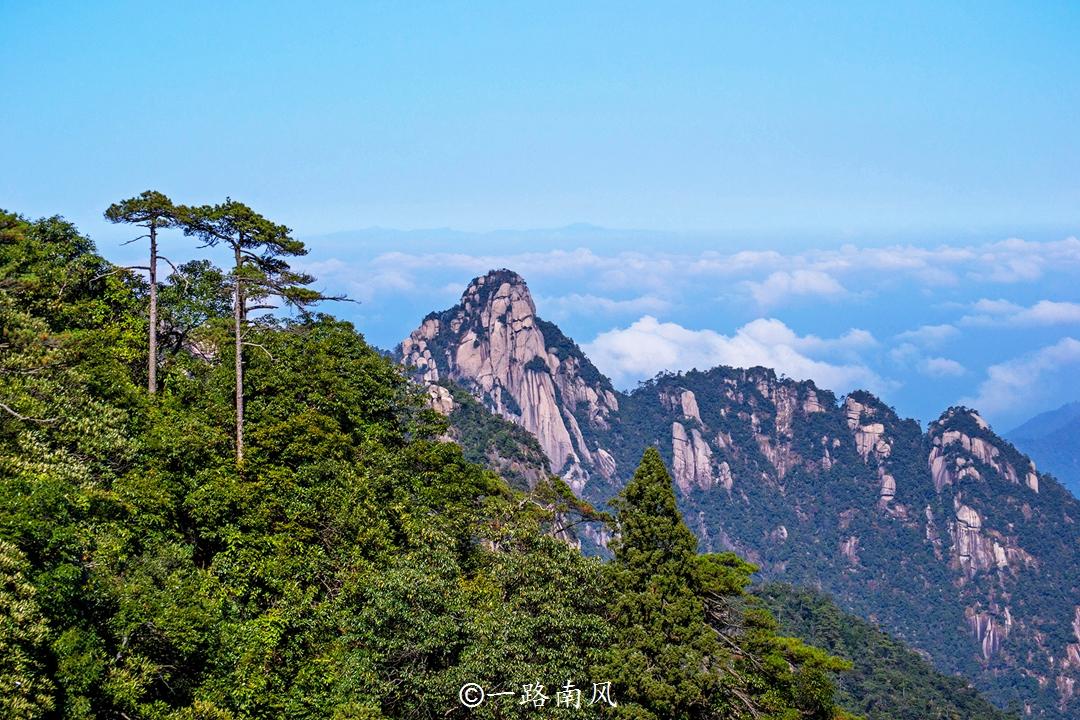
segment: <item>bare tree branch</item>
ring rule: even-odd
[[[245,341],[241,343],[246,346],[256,347],[260,349],[267,354],[267,356],[272,360],[276,360],[272,355],[263,345],[256,343]]]
[[[0,409],[2,409],[20,421],[33,422],[41,424],[48,424],[56,422],[59,418],[33,418],[22,415],[4,403],[0,402]]]
[[[184,284],[185,288],[190,286],[190,281],[185,275],[178,270],[171,260],[164,256],[156,255],[157,259],[163,260],[172,268],[173,272]]]
[[[140,269],[150,271],[148,266],[132,265],[130,266],[125,266],[117,267],[116,269],[109,272],[103,273],[91,278],[90,282],[115,274],[129,270],[136,269]]]

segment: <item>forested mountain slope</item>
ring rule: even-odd
[[[533,433],[555,469],[587,500],[600,508],[626,484],[642,447],[656,446],[675,479],[681,508],[703,551],[733,550],[759,564],[767,577],[825,589],[847,610],[873,622],[927,654],[946,673],[963,673],[1003,707],[1011,703],[1038,717],[1068,718],[1080,711],[1076,683],[1080,675],[1080,503],[967,408],[948,408],[926,433],[866,391],[841,398],[811,383],[778,377],[772,370],[726,368],[662,375],[628,393],[617,393],[573,341],[539,316],[523,278],[508,270],[497,270],[471,281],[457,306],[431,315],[399,347],[399,359],[423,382],[454,380],[496,413]]]
[[[458,445],[441,440],[448,426],[393,363],[369,346],[350,324],[322,315],[245,317],[228,299],[264,280],[303,282],[279,257],[259,256],[265,275],[219,271],[205,262],[182,266],[158,288],[159,328],[147,325],[147,283],[101,259],[90,241],[60,218],[32,221],[0,212],[0,718],[220,720],[267,718],[528,718],[552,710],[568,680],[583,692],[580,704],[558,707],[559,718],[847,718],[834,704],[831,676],[846,664],[777,631],[770,614],[744,592],[754,568],[730,553],[701,555],[676,509],[672,483],[655,449],[647,452],[611,523],[623,536],[610,563],[588,558],[555,536],[567,516],[589,511],[554,479],[521,476],[538,490],[525,493],[467,459]],[[303,254],[284,229],[230,200],[197,218],[272,233],[276,247]],[[529,439],[508,431],[493,453],[536,452]],[[472,710],[462,702],[467,683],[482,685],[492,696]],[[469,452],[489,459],[487,440],[460,438]],[[147,357],[147,333],[159,332],[159,356]],[[176,205],[178,222],[193,222],[187,208]],[[241,416],[246,443],[238,453]]]
[[[904,720],[953,719],[1004,720],[1017,716],[995,708],[964,679],[939,673],[928,660],[871,624],[843,611],[827,596],[819,592],[777,583],[768,583],[754,589],[755,594],[762,599],[776,617],[784,631],[851,661],[853,669],[839,676],[839,700],[844,707],[870,720]]]

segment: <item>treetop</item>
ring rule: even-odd
[[[181,208],[175,205],[170,198],[160,192],[152,190],[147,190],[135,197],[123,200],[108,207],[104,214],[107,219],[114,223],[153,224],[159,227],[177,225]]]

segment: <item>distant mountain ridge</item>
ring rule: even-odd
[[[1026,438],[1037,438],[1061,430],[1080,418],[1080,401],[1065,404],[1054,410],[1042,413],[1030,419],[1018,427],[1007,433],[1007,437]]]
[[[629,393],[617,392],[572,340],[538,316],[524,279],[510,270],[497,270],[471,281],[457,306],[431,315],[399,346],[398,357],[422,382],[455,381],[492,411],[531,432],[557,472],[584,498],[601,507],[623,486],[646,446],[657,445],[678,487],[681,509],[705,550],[735,550],[760,565],[766,577],[827,590],[847,610],[875,623],[931,656],[939,669],[967,676],[1002,706],[1013,702],[1035,717],[1066,718],[1077,714],[1080,649],[1080,503],[968,408],[950,408],[924,433],[917,422],[903,419],[871,393],[854,392],[841,399],[811,382],[779,378],[770,368],[719,368],[658,376]]]
[[[1038,415],[1008,433],[1007,438],[1037,461],[1044,470],[1054,475],[1071,490],[1074,496],[1080,497],[1080,402],[1073,402],[1054,410]]]

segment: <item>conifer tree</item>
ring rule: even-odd
[[[850,665],[798,640],[779,636],[774,618],[744,592],[756,568],[731,553],[697,555],[697,540],[680,516],[670,477],[655,446],[647,449],[634,476],[613,503],[617,511],[614,581],[620,592],[611,609],[616,641],[603,672],[613,679],[625,702],[618,709],[619,716],[636,720],[658,718],[677,720],[715,719],[748,720],[791,718],[826,720],[847,717],[834,706],[834,689],[830,673],[847,669]]]
[[[199,238],[207,246],[226,245],[234,256],[231,277],[233,289],[233,330],[235,354],[235,448],[237,464],[242,464],[244,449],[244,419],[243,354],[245,331],[251,312],[278,307],[266,300],[276,298],[288,305],[303,310],[317,301],[343,298],[326,296],[307,287],[315,279],[309,275],[292,270],[285,258],[305,255],[308,251],[302,242],[293,238],[288,227],[272,222],[243,203],[227,198],[224,203],[184,209],[182,220],[185,234]]]
[[[157,277],[157,260],[166,258],[158,254],[158,230],[177,226],[181,210],[169,198],[160,192],[148,190],[135,197],[112,204],[104,213],[106,218],[114,223],[132,224],[146,229],[147,233],[129,241],[149,238],[149,266],[130,266],[128,267],[148,270],[149,275],[148,387],[149,394],[157,393],[158,282]]]
[[[608,671],[617,689],[638,707],[626,710],[627,717],[685,719],[705,717],[719,678],[711,664],[722,653],[715,634],[704,621],[704,605],[697,592],[696,540],[679,515],[670,477],[656,448],[648,447],[634,476],[613,503],[617,511],[618,539],[613,543],[616,582],[622,593],[614,605],[613,619],[618,631]]]

